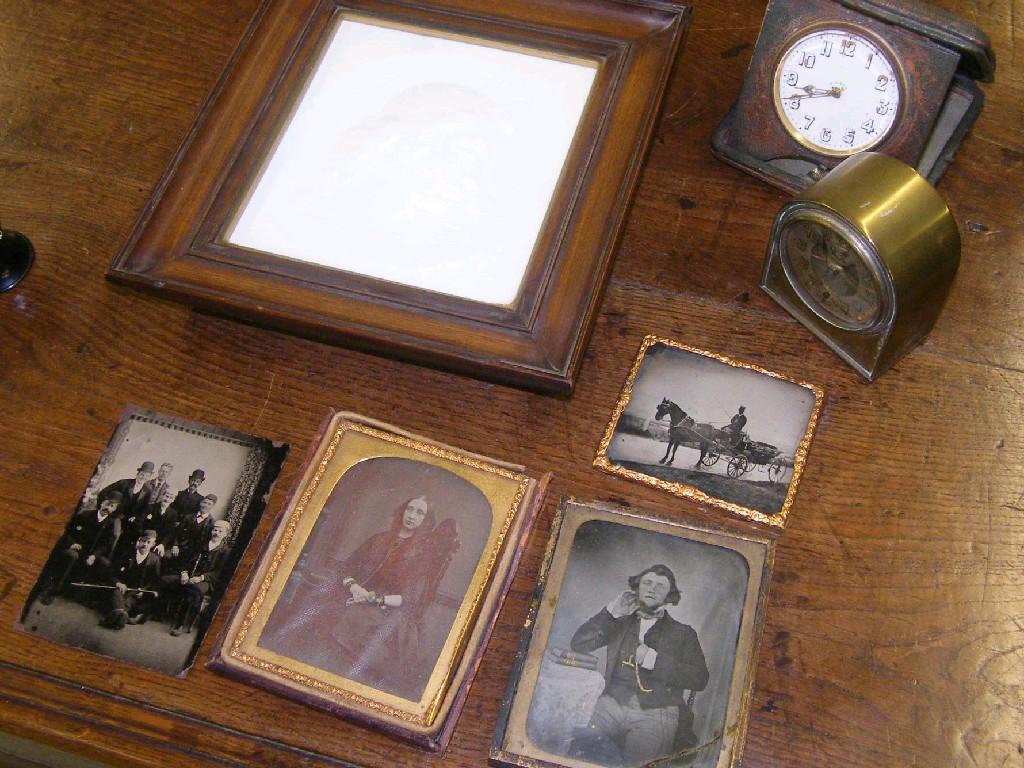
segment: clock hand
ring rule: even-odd
[[[841,257],[834,246],[829,243],[826,247],[826,255],[824,260],[828,271],[830,281],[840,294],[848,296],[856,292],[860,281],[855,269],[855,265]]]
[[[803,87],[804,94],[797,93],[784,97],[784,100],[800,100],[810,98],[830,97],[837,98],[841,97],[843,89],[839,86],[834,86],[829,89],[820,89],[809,85]]]

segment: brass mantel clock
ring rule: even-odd
[[[793,193],[806,187],[847,157],[865,150],[879,151],[910,164],[933,183],[943,174],[962,138],[982,108],[983,95],[974,80],[991,81],[996,63],[988,39],[980,29],[953,15],[914,0],[770,0],[740,97],[712,138],[712,148],[718,157]]]
[[[848,159],[781,209],[772,230],[761,287],[868,380],[872,380],[922,340],[937,319],[959,264],[960,238],[956,225],[945,203],[927,181],[906,164],[875,152],[864,152]]]

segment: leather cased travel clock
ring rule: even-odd
[[[960,236],[949,210],[935,189],[909,165],[875,152],[863,152],[849,158],[782,208],[772,228],[761,287],[776,301],[870,381],[923,340],[936,321],[959,265]]]
[[[982,108],[983,95],[975,80],[992,81],[996,63],[988,38],[981,30],[957,16],[913,0],[770,0],[741,94],[711,139],[714,155],[792,193],[807,187],[847,157],[864,150],[878,151],[908,163],[934,184],[952,160],[954,152]]]

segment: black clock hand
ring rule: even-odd
[[[820,89],[808,84],[803,88],[804,94],[797,93],[784,97],[784,100],[799,100],[811,98],[831,97],[836,98],[840,98],[842,93],[842,88],[835,86],[829,89]]]

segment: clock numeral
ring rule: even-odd
[[[883,74],[878,76],[876,82],[875,86],[875,90],[880,91],[884,91],[887,89],[889,82],[889,77]]]
[[[822,142],[830,142],[832,138],[832,134],[831,129],[823,128],[820,134],[820,138]]]
[[[850,39],[842,40],[840,53],[845,56],[849,57],[853,57],[856,49],[856,42]]]
[[[850,129],[844,133],[843,138],[843,143],[852,146],[855,140],[855,129]]]
[[[795,111],[799,110],[801,105],[800,99],[792,99],[787,103],[790,108]]]
[[[816,118],[812,116],[806,115],[804,117],[805,123],[805,127],[804,125],[805,130],[810,129],[814,123]]]
[[[798,84],[799,80],[799,74],[796,72],[785,72],[783,77],[785,84],[789,86],[794,87]]]
[[[887,114],[890,110],[891,106],[889,102],[885,100],[881,100],[876,107],[876,113],[883,116]]]
[[[870,53],[867,59],[865,69],[870,69],[871,65],[872,65],[874,54]]]
[[[816,56],[813,54],[808,54],[805,52],[801,52],[799,66],[802,66],[808,69],[813,69],[815,65],[816,61]]]
[[[875,127],[874,120],[870,119],[861,125],[861,128],[869,135],[875,135]]]
[[[831,57],[833,49],[833,42],[829,40],[825,40],[823,44],[822,55],[827,58]]]

